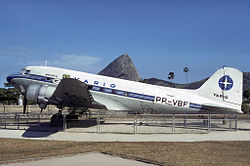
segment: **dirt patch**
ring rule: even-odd
[[[250,152],[250,142],[208,142],[186,143],[87,143],[64,141],[40,141],[30,140],[8,139],[0,139],[0,161],[3,163],[13,160],[29,158],[47,157],[52,156],[81,153],[90,152],[100,152],[120,156],[126,158],[149,161],[163,165],[234,165],[250,165],[250,160],[249,156]]]

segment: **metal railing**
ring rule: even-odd
[[[129,115],[99,114],[93,114],[89,117],[81,116],[77,119],[69,119],[66,114],[62,115],[61,123],[53,126],[50,121],[52,114],[37,113],[35,114],[7,113],[0,113],[0,129],[34,130],[37,131],[70,131],[75,132],[98,133],[113,133],[146,134],[160,134],[199,133],[205,133],[227,131],[250,130],[250,121],[248,115],[230,114],[145,114]]]

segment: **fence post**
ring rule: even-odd
[[[67,127],[66,124],[67,126],[66,121],[66,116],[67,115],[63,114],[63,131],[67,129]]]
[[[231,131],[232,129],[232,116],[230,116],[229,119],[229,127]]]
[[[98,117],[96,120],[97,127],[96,125],[96,133],[98,133],[98,127],[99,129],[98,122]]]
[[[136,114],[134,121],[134,134],[137,134],[137,116]]]
[[[209,114],[208,117],[207,125],[208,127],[208,133],[212,132],[211,131],[211,114]]]
[[[29,119],[29,114],[25,114],[26,116],[26,123],[28,123]]]
[[[172,134],[175,134],[175,114],[172,114]]]
[[[17,129],[20,130],[20,116],[18,112],[17,114],[17,121],[18,125],[17,123]]]
[[[37,114],[38,126],[39,128],[40,126],[40,114]]]
[[[225,114],[222,121],[223,126],[224,125],[226,125],[226,119],[227,121]]]
[[[185,113],[184,118],[184,126],[186,129],[187,125],[187,117]]]
[[[98,117],[97,120],[97,132],[99,135],[100,131],[100,117]]]
[[[98,122],[99,128],[98,133],[100,133],[100,118],[101,120],[100,116]]]
[[[238,129],[237,122],[238,122],[237,117],[237,115],[235,115],[235,131],[239,130]]]
[[[4,113],[4,126],[5,130],[7,127],[6,124],[7,126],[6,121],[6,113]]]
[[[166,113],[164,117],[164,123],[166,127],[167,125],[167,120]]]
[[[3,116],[2,114],[1,117],[1,127],[3,124],[3,120],[4,122]]]

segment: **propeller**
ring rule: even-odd
[[[23,105],[23,114],[27,113],[26,112],[27,101],[26,94],[24,94]]]

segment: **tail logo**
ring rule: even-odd
[[[233,86],[233,81],[231,77],[227,75],[224,76],[219,79],[219,87],[223,90],[227,91],[231,89]]]

